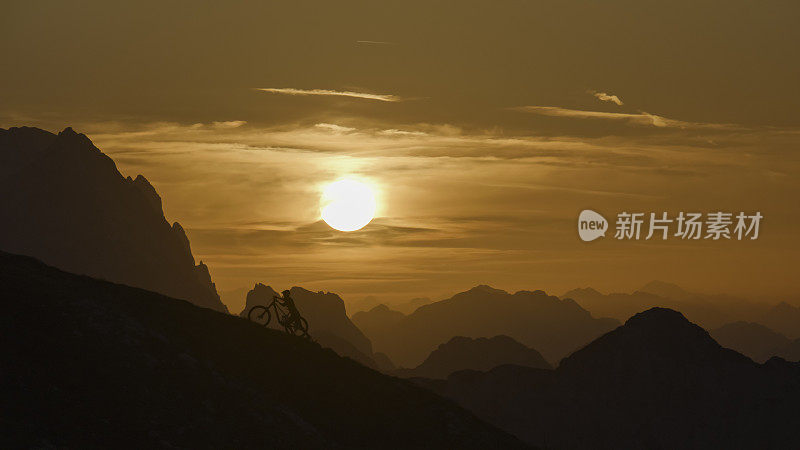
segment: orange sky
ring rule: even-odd
[[[603,290],[631,290],[652,279],[672,281],[694,290],[764,296],[797,295],[798,152],[800,120],[798,3],[789,2],[708,1],[649,3],[616,0],[609,2],[295,2],[283,6],[241,3],[233,5],[80,2],[12,2],[0,19],[0,47],[6,63],[0,73],[0,126],[37,125],[55,131],[69,125],[85,133],[128,175],[144,174],[161,193],[168,220],[179,220],[188,230],[195,255],[207,262],[221,292],[265,282],[279,289],[295,285],[338,292],[350,301],[373,295],[393,302],[419,296],[441,298],[482,283],[509,290],[540,289],[559,294],[571,288],[590,285]],[[576,230],[577,214],[588,207],[612,218],[617,212],[760,211],[765,217],[758,241],[579,241]],[[325,184],[351,174],[367,179],[379,190],[379,217],[361,232],[342,234],[319,222],[319,192]]]

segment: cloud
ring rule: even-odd
[[[596,98],[602,101],[607,102],[612,102],[619,106],[623,106],[623,102],[617,95],[613,95],[603,92],[590,91]]]
[[[617,113],[597,111],[578,110],[551,106],[524,106],[511,108],[513,110],[548,116],[587,119],[598,119],[624,121],[634,125],[649,126],[660,128],[708,129],[717,130],[730,130],[742,128],[734,124],[712,123],[704,123],[690,122],[672,119],[657,115],[645,112],[633,113]]]
[[[248,122],[241,120],[236,120],[234,121],[216,121],[212,122],[212,127],[218,129],[228,129],[237,128],[243,126]]]
[[[588,119],[595,119],[618,120],[627,121],[634,124],[641,125],[649,125],[659,127],[663,127],[668,126],[669,119],[643,112],[641,113],[616,113],[596,111],[579,110],[550,106],[524,106],[515,108],[515,110],[525,112],[548,116]]]
[[[307,89],[285,88],[255,88],[256,90],[271,93],[300,96],[339,96],[389,102],[397,102],[402,100],[399,96],[388,94],[375,94],[350,91],[339,91],[323,89]]]
[[[375,45],[397,45],[397,44],[393,42],[383,41],[361,40],[357,40],[356,43],[360,44]]]
[[[336,133],[347,133],[351,132],[356,131],[356,128],[348,127],[334,124],[326,123],[318,123],[313,126],[316,128],[325,130],[330,131]]]
[[[388,129],[379,131],[379,134],[387,136],[426,136],[429,134],[423,131],[411,131],[395,129]]]

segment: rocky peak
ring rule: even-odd
[[[170,226],[164,217],[158,194],[145,178],[127,179],[120,174],[113,160],[94,146],[89,138],[68,127],[57,135],[41,130],[16,129],[0,134],[0,195],[4,200],[0,205],[0,216],[15,219],[0,222],[0,249],[33,256],[62,269],[154,291],[220,311],[226,311],[210,281],[207,268],[196,268],[185,233],[179,225]]]
[[[148,202],[158,214],[163,215],[162,200],[154,188],[144,176],[140,174],[135,179],[131,181],[132,185],[140,192],[141,192]],[[129,176],[127,180],[131,180]]]

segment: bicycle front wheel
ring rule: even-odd
[[[258,324],[263,326],[267,326],[271,319],[271,314],[268,308],[264,306],[260,305],[256,305],[251,308],[248,314],[248,319]]]

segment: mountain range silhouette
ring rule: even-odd
[[[143,288],[190,301],[197,305],[225,312],[226,308],[218,296],[206,265],[201,262],[196,265],[184,229],[176,222],[171,225],[165,220],[160,198],[150,183],[141,174],[134,179],[122,177],[111,159],[94,146],[86,136],[67,128],[57,135],[34,127],[0,129],[0,218],[0,248],[9,252],[33,256],[64,270]]]
[[[622,326],[605,334],[562,360],[558,368],[552,371],[505,365],[485,372],[471,371],[456,372],[445,380],[415,380],[421,384],[455,400],[485,419],[538,446],[560,448],[791,448],[796,444],[797,402],[800,398],[800,365],[774,357],[762,365],[732,350],[721,347],[705,330],[685,319],[680,312],[664,308],[654,308],[633,316]]]
[[[305,340],[262,327],[248,321],[145,290],[63,272],[31,258],[0,252],[0,295],[5,313],[0,318],[0,345],[4,356],[0,444],[4,448],[86,448],[90,447],[169,448],[422,448],[527,448],[515,438],[475,418],[471,413],[410,382],[381,374]]]
[[[789,340],[800,338],[800,309],[783,301],[775,305],[765,302],[758,302],[730,295],[712,295],[691,293],[672,283],[652,281],[632,293],[619,293],[603,294],[592,288],[575,289],[565,293],[562,297],[575,299],[580,305],[596,315],[613,317],[624,320],[637,312],[654,307],[665,307],[681,311],[686,317],[707,329],[726,346],[762,362],[774,355],[794,359],[796,345]]]
[[[375,350],[385,353],[400,367],[416,367],[438,346],[456,336],[477,338],[501,335],[506,335],[538,351],[551,363],[555,362],[601,334],[612,329],[619,323],[614,319],[596,319],[574,301],[547,295],[542,291],[520,291],[514,294],[482,285],[447,299],[421,306],[408,316],[380,306],[353,316],[354,321],[372,341]]]

